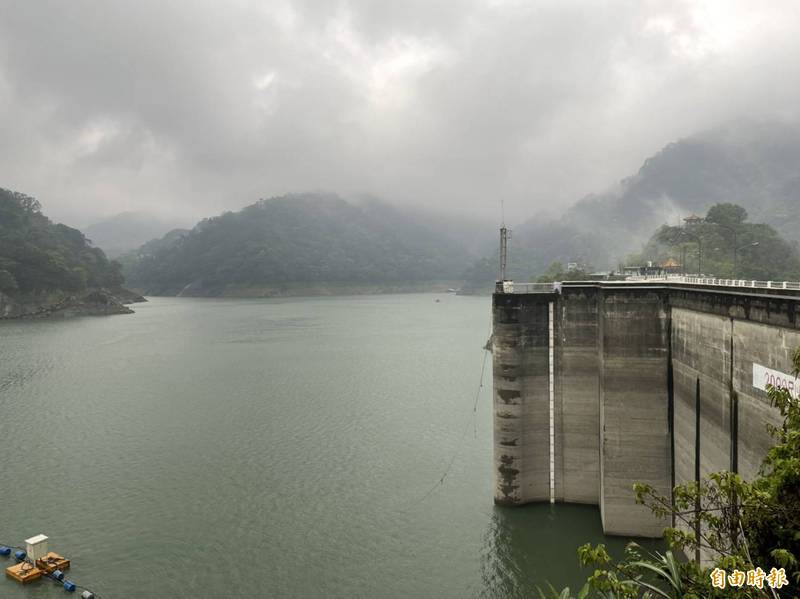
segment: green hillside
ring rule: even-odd
[[[194,295],[214,295],[256,287],[304,287],[315,284],[397,284],[458,278],[471,259],[461,244],[443,235],[419,218],[405,214],[384,204],[373,202],[355,206],[334,195],[296,194],[260,201],[237,212],[227,212],[217,217],[203,220],[188,233],[175,232],[158,241],[147,244],[135,253],[124,257],[126,277],[130,285],[154,295],[174,295],[182,292]]]
[[[102,250],[92,247],[80,231],[61,224],[55,224],[42,214],[39,202],[33,198],[18,192],[0,189],[0,291],[11,297],[18,297],[58,291],[79,292],[91,288],[110,288],[119,286],[123,280],[119,264],[108,260]]]
[[[800,254],[797,242],[785,240],[771,225],[748,222],[747,210],[734,204],[726,203],[713,206],[708,212],[704,220],[689,226],[679,227],[663,225],[649,240],[640,253],[630,256],[627,263],[637,265],[648,262],[663,263],[670,258],[682,265],[682,270],[691,273],[699,272],[720,278],[800,281]]]

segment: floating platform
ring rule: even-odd
[[[74,592],[76,588],[75,583],[64,579],[64,571],[70,568],[70,561],[64,557],[54,552],[48,550],[48,537],[42,534],[26,539],[26,550],[18,549],[14,555],[18,563],[13,566],[6,568],[6,576],[24,584],[35,581],[45,576],[62,583],[65,589],[70,592]],[[11,548],[3,547],[3,555],[9,555]],[[92,593],[87,591],[89,596],[93,597]]]
[[[56,570],[64,571],[70,568],[70,561],[57,553],[51,551],[41,558],[36,561],[36,567],[47,574],[51,574]]]
[[[24,584],[35,581],[42,577],[43,573],[39,568],[28,562],[22,562],[10,567],[6,568],[6,576]]]

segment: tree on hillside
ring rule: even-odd
[[[707,211],[706,222],[715,223],[732,226],[740,225],[746,221],[748,217],[747,211],[741,206],[730,203],[720,203],[713,206]]]
[[[23,193],[12,191],[7,192],[10,194],[14,202],[16,202],[23,211],[29,214],[40,213],[41,211],[41,205],[39,201],[34,198]]]
[[[21,193],[0,188],[0,290],[9,293],[30,293],[55,290],[70,291],[79,291],[89,287],[116,287],[123,281],[119,264],[108,261],[102,250],[92,247],[81,232],[65,225],[53,223],[41,213],[41,206],[36,199]]]
[[[490,258],[486,257],[477,260],[462,273],[461,277],[464,281],[464,287],[471,290],[480,290],[491,291],[493,283],[498,279],[500,270],[499,257],[495,256]]]
[[[542,275],[538,277],[536,282],[541,283],[568,281],[575,281],[588,280],[590,273],[587,267],[582,266],[575,268],[565,268],[562,262],[554,261]]]
[[[702,269],[702,274],[725,278],[737,278],[767,280],[800,280],[800,254],[796,243],[785,241],[770,225],[747,222],[747,212],[740,206],[728,203],[712,206],[702,222],[688,226],[661,226],[651,238],[636,258],[661,263],[670,258],[680,262],[686,272],[695,274]]]

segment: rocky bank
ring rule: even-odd
[[[123,288],[111,289],[93,289],[74,294],[62,292],[23,296],[11,296],[0,292],[0,320],[46,318],[80,316],[90,316],[120,314],[130,314],[134,311],[125,304],[147,301],[143,297]]]

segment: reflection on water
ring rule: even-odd
[[[585,542],[604,543],[612,555],[620,557],[629,539],[603,536],[599,510],[596,506],[552,504],[543,503],[519,507],[496,507],[486,531],[482,557],[482,570],[483,590],[481,597],[496,599],[530,598],[534,588],[546,589],[549,583],[559,590],[567,585],[575,592],[582,587],[593,568],[581,568],[577,556],[577,547]],[[637,539],[639,543],[648,548],[658,548],[661,544],[651,540]],[[576,536],[575,531],[580,531],[580,537]]]

